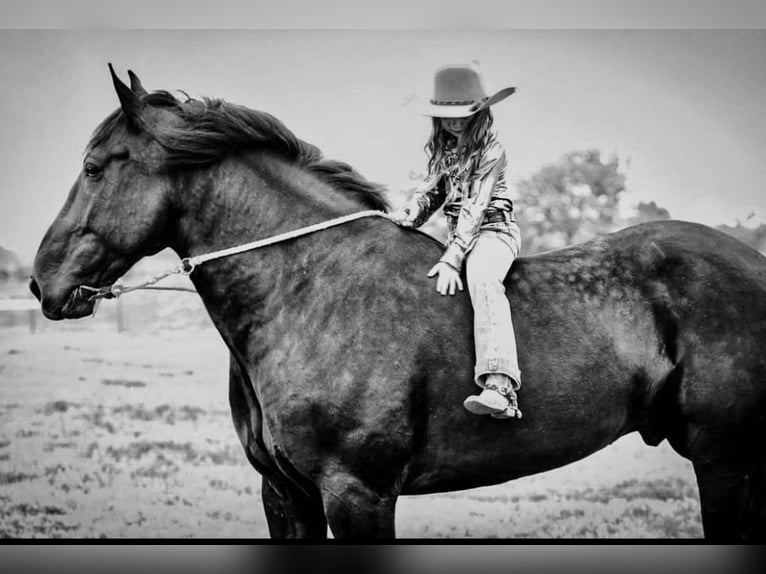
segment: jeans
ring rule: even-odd
[[[475,381],[478,386],[483,387],[483,378],[490,373],[504,374],[511,378],[513,389],[517,390],[521,385],[520,372],[510,307],[503,282],[521,248],[521,238],[518,226],[513,223],[505,227],[510,233],[492,230],[481,230],[465,260],[467,285],[474,311],[474,332],[476,357],[475,372]]]

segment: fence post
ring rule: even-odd
[[[117,298],[116,303],[116,312],[117,332],[124,332],[124,324],[122,304],[122,300],[119,298]]]

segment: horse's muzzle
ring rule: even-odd
[[[41,291],[37,282],[32,276],[29,283],[29,288],[32,293],[38,301],[41,301]]]
[[[45,317],[52,320],[75,319],[83,317],[92,314],[95,303],[88,297],[84,296],[78,288],[68,290],[62,298],[52,297],[49,294],[43,297],[43,291],[37,280],[31,276],[29,286],[30,290],[37,300],[41,302],[42,312]]]

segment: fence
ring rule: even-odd
[[[26,312],[30,329],[30,333],[35,333],[38,327],[38,319],[45,320],[40,309],[40,303],[33,299],[0,299],[0,313],[21,313]],[[122,301],[118,299],[114,304],[114,320],[118,332],[125,330],[125,325]]]
[[[190,328],[200,328],[211,327],[212,323],[199,297],[194,293],[178,293],[159,291],[136,292],[116,299],[102,301],[95,315],[79,321],[50,322],[42,314],[39,301],[29,298],[0,298],[0,328],[28,325],[31,334],[50,328],[59,329],[94,329],[104,328],[115,329],[119,332],[143,329]]]
[[[27,312],[30,328],[30,332],[34,333],[37,327],[37,319],[41,314],[40,306],[39,302],[33,299],[0,299],[0,313],[5,312]]]

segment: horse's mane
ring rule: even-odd
[[[182,102],[166,91],[156,91],[142,96],[142,104],[150,106],[169,108],[182,120],[179,125],[149,131],[167,152],[165,167],[170,170],[210,165],[235,152],[246,149],[266,149],[277,153],[312,172],[322,181],[349,194],[367,208],[387,211],[389,206],[383,187],[369,181],[344,162],[324,158],[317,147],[296,137],[282,122],[270,114],[226,102],[220,99],[203,98],[202,101],[190,99]],[[87,149],[92,149],[107,139],[118,126],[126,123],[122,109],[117,109],[96,128]]]

